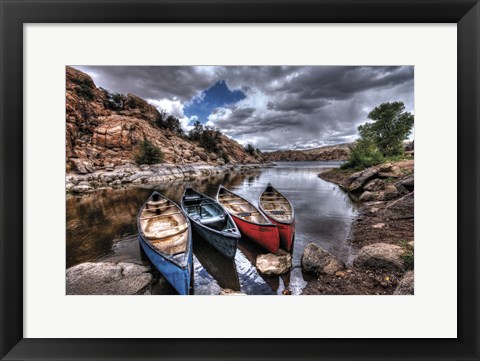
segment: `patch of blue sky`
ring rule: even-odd
[[[184,109],[184,114],[188,117],[197,116],[199,121],[204,125],[208,120],[208,116],[212,113],[214,109],[235,103],[246,98],[246,95],[240,90],[231,91],[227,86],[224,80],[217,82],[215,85],[202,92],[201,96],[197,97],[189,104]]]

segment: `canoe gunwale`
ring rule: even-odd
[[[227,211],[233,218],[236,218],[253,225],[271,227],[275,227],[277,226],[270,221],[270,220],[262,210],[254,206],[251,202],[239,195],[231,191],[224,187],[224,186],[220,185],[218,190],[217,193],[217,201],[223,206],[219,200],[219,196],[221,189],[223,189],[227,192],[232,194],[240,198],[245,201],[256,209],[258,209],[260,214],[266,219],[268,223],[263,224],[261,223],[253,222],[240,217],[234,215]]]
[[[162,257],[167,261],[171,263],[184,270],[188,268],[189,259],[192,252],[192,237],[190,220],[181,207],[176,204],[159,193],[154,191],[141,208],[137,216],[137,226],[139,235],[147,246]],[[149,200],[157,193],[161,198],[166,199],[179,209],[184,216],[186,220],[187,226],[186,232],[188,232],[187,239],[187,243],[184,252],[180,252],[172,255],[171,254],[167,254],[161,251],[154,246],[145,235],[141,226],[140,221],[140,216],[145,208]],[[184,262],[179,262],[173,257],[180,254],[184,254]]]
[[[268,184],[264,191],[260,194],[258,202],[259,206],[259,207],[269,220],[272,220],[280,224],[287,225],[291,225],[294,223],[295,219],[295,214],[293,205],[291,203],[287,197],[280,192],[269,183]],[[288,203],[291,209],[291,220],[286,222],[284,221],[280,221],[276,219],[269,214],[267,212],[262,205],[262,196],[270,186],[276,193],[277,193],[281,195]]]

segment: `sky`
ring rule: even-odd
[[[368,121],[367,116],[372,109],[384,102],[403,101],[408,112],[414,112],[414,66],[211,66],[73,66],[90,75],[98,86],[113,92],[136,94],[153,105],[180,119],[183,129],[188,131],[197,120],[206,125],[217,127],[225,134],[243,144],[249,143],[263,151],[291,149],[308,149],[323,146],[351,142],[358,137],[357,127]]]

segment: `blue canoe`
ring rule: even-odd
[[[182,295],[186,295],[190,294],[191,289],[193,266],[192,237],[190,223],[187,217],[177,204],[161,195],[157,192],[154,192],[140,210],[137,219],[139,238],[141,246],[152,263],[174,288]]]
[[[181,207],[190,219],[192,226],[201,236],[224,256],[229,259],[233,259],[236,253],[238,240],[241,236],[239,231],[234,221],[227,211],[217,202],[213,199],[187,186],[181,201]]]

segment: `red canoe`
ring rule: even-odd
[[[283,248],[287,251],[292,251],[295,232],[295,225],[294,210],[289,200],[269,183],[264,191],[260,196],[259,201],[259,207],[265,214],[270,221],[278,227],[280,239]]]
[[[217,201],[230,213],[234,220],[242,235],[257,243],[272,253],[278,253],[280,242],[277,226],[270,222],[265,215],[247,200],[232,192],[220,185],[217,194]]]

